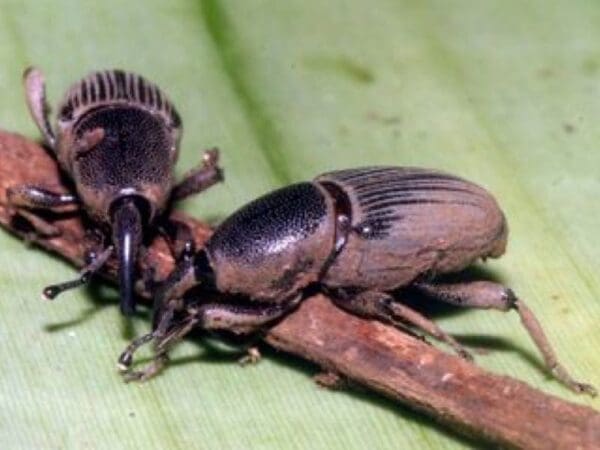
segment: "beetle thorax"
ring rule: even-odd
[[[217,288],[223,292],[242,293],[256,300],[282,301],[313,282],[318,281],[322,269],[334,246],[333,208],[330,200],[320,187],[312,183],[300,183],[276,191],[249,204],[232,215],[218,228],[207,244],[207,248],[214,271]]]
[[[135,195],[146,199],[153,215],[163,208],[168,198],[172,182],[172,170],[177,158],[181,127],[180,117],[166,95],[153,83],[136,74],[116,69],[91,73],[70,87],[60,105],[57,120],[57,157],[61,165],[73,178],[79,195],[89,214],[99,220],[106,220],[110,205],[119,197],[125,195]]]
[[[173,181],[174,149],[176,144],[168,128],[160,116],[135,106],[116,105],[102,107],[88,112],[71,127],[59,135],[59,157],[63,166],[73,177],[79,195],[91,215],[100,219],[106,219],[110,205],[118,198],[125,195],[135,195],[145,198],[152,207],[154,213],[163,209],[168,198]]]

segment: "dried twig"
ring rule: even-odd
[[[445,424],[469,434],[512,447],[525,448],[600,448],[600,414],[590,408],[579,406],[545,394],[509,377],[493,375],[457,357],[445,353],[395,329],[350,315],[333,306],[324,296],[319,295],[305,301],[297,311],[267,332],[265,339],[273,347],[296,354],[317,363],[325,369],[426,413]],[[34,183],[63,190],[54,161],[38,145],[19,136],[0,132],[0,224],[12,232],[62,256],[78,267],[83,263],[83,229],[78,215],[56,221],[55,225],[62,231],[61,236],[47,239],[28,235],[27,231],[6,206],[6,187],[17,184]],[[171,269],[173,263],[165,243],[158,239],[150,250],[150,258],[163,276]],[[211,229],[194,219],[178,214],[178,218],[189,223],[195,231],[198,244],[204,243]],[[106,275],[114,277],[114,264]]]

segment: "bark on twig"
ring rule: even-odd
[[[304,301],[299,309],[267,332],[265,339],[273,347],[295,354],[312,361],[324,368],[427,414],[454,429],[511,447],[524,448],[600,448],[600,414],[591,408],[576,405],[545,394],[515,379],[491,374],[457,357],[449,355],[406,334],[377,322],[362,319],[338,309],[321,294]],[[83,263],[83,228],[78,214],[53,222],[62,232],[61,236],[45,239],[29,234],[6,205],[6,187],[26,183],[64,190],[54,161],[36,144],[17,135],[0,131],[0,224],[15,234],[32,240],[40,246],[60,255],[79,268]],[[158,238],[150,250],[150,258],[163,276],[171,269],[173,263],[165,243]],[[210,235],[210,228],[186,215],[177,214],[179,219],[192,225],[199,245]],[[107,274],[109,278],[114,276],[114,264]]]

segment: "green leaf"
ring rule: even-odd
[[[590,1],[479,2],[409,1],[186,1],[84,1],[24,2],[0,1],[0,126],[33,137],[39,136],[25,109],[20,80],[23,68],[32,63],[45,70],[53,105],[69,84],[94,68],[121,67],[139,72],[163,86],[181,112],[185,128],[179,174],[198,162],[203,148],[221,147],[227,182],[182,205],[188,211],[215,222],[254,197],[273,188],[335,168],[377,164],[418,165],[446,169],[483,184],[497,196],[509,219],[511,236],[507,257],[485,264],[489,272],[514,288],[538,314],[563,362],[580,378],[600,387],[600,285],[599,264],[600,131],[597,125],[600,114],[600,5]],[[141,386],[123,384],[115,369],[115,357],[131,337],[148,329],[148,318],[136,319],[133,332],[119,315],[114,290],[95,287],[70,293],[52,305],[38,301],[42,286],[74,276],[73,268],[2,233],[0,237],[0,357],[4,364],[0,376],[0,445],[4,448],[432,448],[458,448],[476,446],[426,418],[370,393],[335,393],[316,388],[310,378],[315,368],[271,351],[259,366],[242,369],[235,364],[237,354],[208,347],[204,341],[189,339],[174,353],[174,363],[161,377]],[[547,376],[516,315],[479,311],[443,313],[434,307],[432,313],[446,329],[470,344],[490,349],[477,363],[491,371],[512,375],[563,398],[599,407],[599,401],[575,396]]]

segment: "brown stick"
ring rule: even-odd
[[[545,394],[515,379],[491,374],[457,357],[449,355],[406,334],[377,322],[361,319],[338,309],[321,294],[305,301],[297,311],[268,331],[266,341],[274,347],[300,356],[317,363],[324,368],[430,415],[439,421],[463,432],[511,447],[534,449],[539,448],[600,448],[600,414],[590,408],[576,405]],[[53,222],[62,232],[61,236],[47,239],[29,235],[6,206],[6,187],[23,183],[36,184],[64,191],[54,161],[36,144],[16,135],[0,131],[0,224],[17,235],[29,238],[42,247],[58,254],[80,268],[83,263],[83,228],[78,215]],[[164,241],[157,239],[150,250],[150,259],[164,277],[172,267],[173,263]],[[191,218],[177,213],[178,219],[186,221],[195,231],[198,244],[202,244],[210,234],[210,228]],[[114,264],[107,275],[114,277]]]

